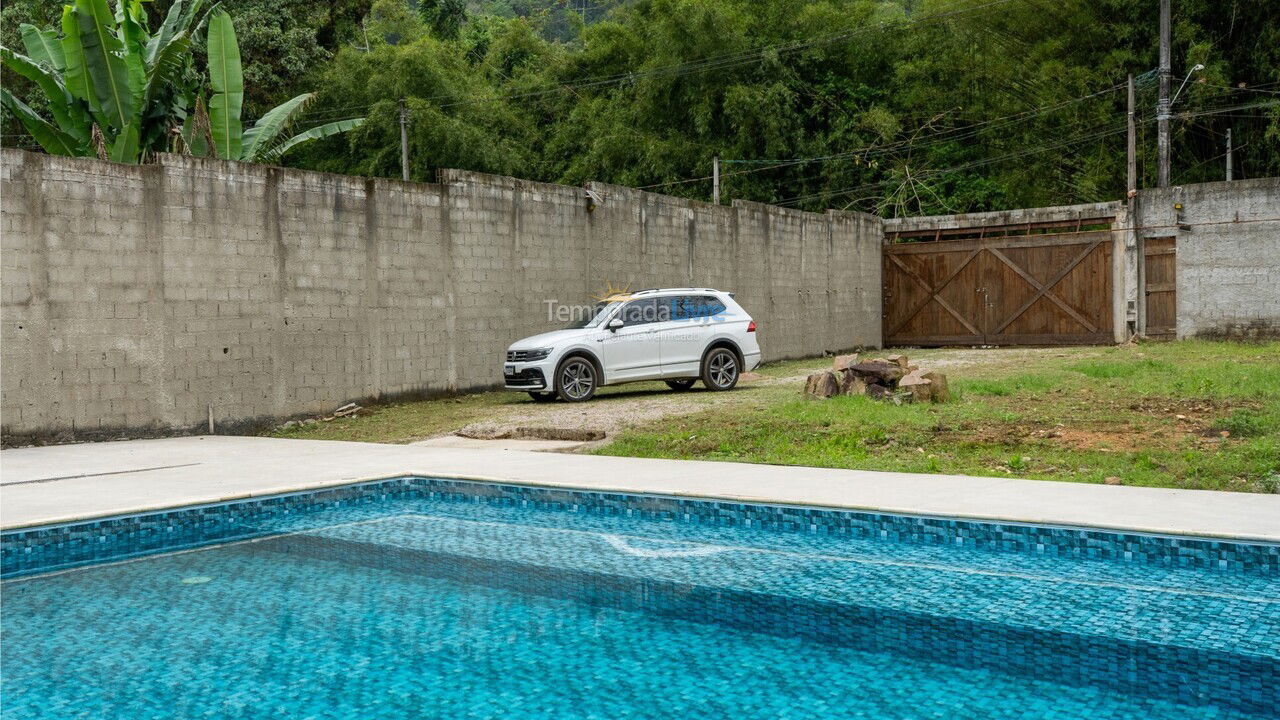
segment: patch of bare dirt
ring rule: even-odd
[[[1042,436],[1058,445],[1079,450],[1093,450],[1105,452],[1132,452],[1152,449],[1158,446],[1177,447],[1177,438],[1159,433],[1146,433],[1131,431],[1115,431],[1080,429],[1063,429],[1047,432]]]
[[[1238,409],[1257,409],[1261,407],[1260,401],[1242,398],[1228,400],[1212,399],[1164,398],[1149,398],[1139,399],[1126,405],[1129,410],[1159,418],[1171,418],[1183,421],[1195,422],[1202,421],[1209,422],[1217,416]]]
[[[752,405],[755,389],[786,384],[803,385],[803,374],[781,378],[768,378],[755,373],[745,373],[740,379],[738,387],[728,392],[709,392],[699,386],[684,392],[643,387],[633,390],[624,385],[618,391],[599,395],[585,403],[521,403],[494,409],[492,417],[459,429],[454,434],[479,439],[529,438],[580,440],[586,442],[599,441],[626,428],[646,425],[664,418],[685,416],[706,410],[733,405]]]
[[[462,437],[481,440],[519,439],[560,440],[578,442],[590,442],[604,439],[605,433],[601,431],[581,428],[527,427],[510,427],[490,422],[471,423],[454,433]]]
[[[1090,347],[1074,348],[950,348],[942,350],[921,350],[898,348],[888,352],[902,353],[911,357],[913,363],[926,364],[930,367],[942,370],[981,368],[994,369],[1005,369],[1031,366],[1048,358],[1068,358],[1084,359],[1103,356],[1103,349]]]

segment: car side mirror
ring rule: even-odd
[[[614,318],[607,324],[607,328],[612,332],[616,332],[620,328],[624,327],[625,323],[621,318]]]

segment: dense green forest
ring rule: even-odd
[[[439,167],[461,168],[571,184],[597,180],[709,200],[712,157],[722,158],[723,200],[742,198],[811,209],[848,208],[899,216],[1118,199],[1125,191],[1125,78],[1137,75],[1140,184],[1154,185],[1158,0],[404,0],[223,0],[239,34],[246,86],[246,121],[300,92],[318,92],[302,121],[309,124],[367,116],[364,126],[292,151],[284,164],[341,173],[399,177],[399,99],[406,99],[412,178],[431,181]],[[1226,131],[1233,132],[1235,177],[1280,176],[1280,8],[1274,0],[1174,0],[1173,87],[1200,63],[1175,105],[1173,181],[1178,184],[1223,179]],[[19,23],[56,27],[61,5],[45,0],[10,0],[3,5],[2,43],[20,49]],[[39,111],[38,91],[6,72],[3,84]],[[4,118],[4,145],[33,146],[12,118]],[[146,13],[159,23],[172,0],[153,0]]]

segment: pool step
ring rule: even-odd
[[[1221,649],[1177,645],[1006,623],[879,605],[785,594],[717,584],[713,573],[693,582],[630,572],[607,572],[592,568],[584,556],[579,563],[531,562],[500,557],[502,548],[475,546],[475,552],[450,551],[336,536],[329,530],[270,538],[253,543],[253,548],[308,558],[377,568],[400,574],[412,574],[627,611],[647,612],[680,620],[712,624],[873,652],[883,652],[966,667],[975,667],[1194,705],[1211,705],[1265,717],[1280,716],[1280,658]],[[697,552],[696,548],[668,544],[666,552]],[[642,544],[637,552],[664,552]]]

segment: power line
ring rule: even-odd
[[[1238,105],[1206,109],[1201,111],[1177,113],[1174,117],[1183,119],[1243,110],[1262,108],[1267,108],[1280,107],[1280,100],[1268,102]]]
[[[483,98],[474,98],[437,105],[439,109],[463,105],[539,97],[567,90],[615,85],[669,73],[676,77],[709,70],[717,70],[762,59],[770,53],[785,54],[812,47],[834,43],[864,34],[947,19],[1023,0],[991,0],[982,4],[910,18],[900,23],[887,21],[868,26],[800,41],[763,46],[747,50],[646,69],[578,79],[545,89]],[[428,102],[451,97],[446,94],[413,99]],[[347,106],[351,108],[371,108],[379,102],[361,106]]]
[[[1127,131],[1127,123],[1122,123],[1120,127],[1079,136],[1048,145],[973,161],[948,168],[927,170],[912,177],[917,180],[974,168],[1062,148],[1071,145],[1108,136]],[[779,200],[772,204],[787,205],[814,199],[842,195],[901,182],[898,178],[835,190],[830,190]]]
[[[721,175],[737,175],[762,171],[804,162],[817,162],[854,155],[862,155],[867,158],[885,154],[891,150],[906,149],[914,150],[925,149],[946,143],[970,138],[977,135],[982,126],[1006,127],[1020,121],[1052,111],[1064,106],[1116,91],[1125,86],[1122,84],[1117,86],[1035,110],[993,119],[962,129],[956,129],[958,134],[946,135],[950,130],[941,132],[938,139],[925,144],[917,144],[905,141],[884,146],[867,148],[840,154],[810,158],[802,158],[780,161],[767,167],[733,172]],[[706,180],[710,176],[641,186],[647,188]],[[1218,114],[1224,110],[1208,109],[1195,115]],[[821,175],[812,175],[793,179],[801,182]],[[1184,113],[1175,117],[1181,119],[1193,116]],[[1250,107],[1267,106],[1271,104],[1261,103]],[[1020,118],[1025,114],[1027,118]],[[1239,108],[1226,108],[1230,110]]]
[[[1105,130],[1071,138],[1061,142],[1008,154],[983,159],[943,169],[926,170],[912,178],[918,180],[961,171],[1062,148],[1091,140],[1099,139],[1127,131],[1127,126],[1109,130]],[[830,197],[900,183],[900,179],[893,179],[832,191],[826,191],[775,201],[776,205],[786,205],[824,197]],[[1223,111],[1212,109],[1190,114],[1182,113],[1174,118],[1194,117],[1217,114]],[[1149,117],[1140,121],[1144,125],[1152,123],[1154,119]],[[1260,104],[1266,106],[1280,106],[1279,102]],[[1230,111],[1240,108],[1226,108]]]
[[[1224,85],[1213,83],[1209,83],[1205,82],[1204,85],[1217,88],[1224,88],[1234,92],[1250,92],[1254,93],[1275,95],[1280,96],[1280,90],[1273,90],[1261,89],[1258,87],[1247,87]]]
[[[900,141],[879,146],[869,146],[839,153],[811,157],[776,160],[764,167],[721,173],[721,177],[749,174],[778,168],[857,156],[870,157],[882,155],[895,150],[928,148],[941,144],[969,138],[984,130],[1003,127],[1122,89],[1127,84],[1121,83],[1097,92],[1034,109],[971,124],[961,128],[950,128],[924,136],[935,139],[928,143],[918,145],[913,139]],[[701,176],[639,186],[639,190],[708,180],[713,176]],[[753,163],[759,161],[743,160],[722,160],[726,163]]]

